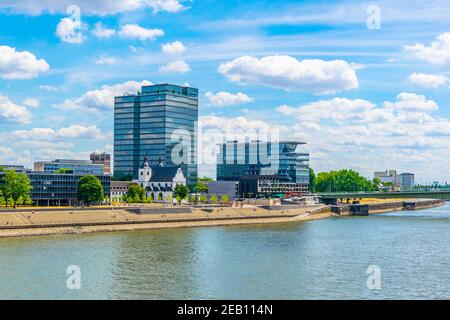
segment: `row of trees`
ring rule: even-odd
[[[131,184],[128,189],[122,200],[123,202],[132,203],[153,203],[155,200],[164,201],[160,195],[158,199],[154,199],[150,196],[146,196],[145,190],[138,184]],[[187,201],[190,190],[187,186],[181,184],[177,184],[174,189],[173,193],[173,197],[176,199],[177,203],[181,203],[183,200]],[[194,203],[218,203],[219,200],[216,194],[211,195],[209,200],[205,194],[201,194],[199,195],[193,195],[189,198],[189,202]],[[220,199],[221,203],[228,203],[230,200],[227,195],[223,195]],[[169,196],[165,201],[171,203],[173,199]],[[203,188],[201,192],[206,192]],[[200,188],[197,188],[198,191]]]
[[[317,175],[314,172],[310,167],[309,181],[310,179],[310,187],[312,192],[346,192],[369,191],[374,191],[378,190],[378,185],[376,180],[372,181],[362,176],[356,171],[349,169],[337,170],[339,171],[322,172]]]

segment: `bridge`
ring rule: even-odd
[[[435,199],[450,200],[450,190],[416,190],[414,191],[388,192],[333,192],[317,193],[321,198],[324,202],[330,202],[335,201],[338,199],[346,200],[367,198],[390,199]]]

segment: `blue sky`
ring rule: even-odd
[[[0,163],[22,163],[30,167],[34,161],[58,158],[87,158],[91,151],[112,151],[112,96],[127,91],[135,91],[143,83],[169,82],[194,86],[200,89],[200,117],[204,127],[225,130],[240,130],[248,128],[278,128],[281,137],[306,141],[305,150],[311,153],[311,166],[317,171],[351,167],[370,177],[374,170],[393,169],[416,172],[417,182],[450,181],[450,113],[448,104],[450,51],[450,4],[445,1],[267,1],[90,0],[32,1],[0,0]],[[200,173],[214,175],[212,167],[205,166]],[[80,9],[80,21],[76,16],[76,8]]]

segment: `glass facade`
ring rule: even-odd
[[[25,172],[29,177],[32,188],[30,195],[34,203],[39,206],[48,206],[73,205],[78,203],[77,194],[77,184],[79,180],[84,175],[78,174],[57,174],[32,171]],[[103,187],[105,197],[110,197],[110,191],[111,177],[107,175],[96,175]],[[0,184],[3,178],[4,173],[0,171]]]
[[[197,132],[198,110],[198,89],[168,84],[160,84],[156,85],[144,86],[138,94],[115,97],[114,120],[114,175],[119,178],[131,177],[136,179],[144,158],[147,157],[151,166],[157,166],[161,162],[166,166],[176,166],[180,165],[190,184],[195,183],[197,176]],[[173,153],[177,154],[181,161],[173,157]],[[182,144],[183,148],[179,149]]]
[[[104,175],[104,164],[95,164],[88,160],[77,160],[59,159],[55,159],[57,160],[46,162],[34,162],[34,170],[39,172],[54,173],[61,169],[66,169],[71,170],[72,173],[77,174],[83,174]]]
[[[258,181],[260,191],[265,191],[269,192],[267,185],[273,186],[277,185],[279,190],[303,192],[309,190],[309,153],[302,153],[297,151],[299,145],[305,143],[287,141],[275,142],[276,143],[257,141],[241,143],[236,141],[232,141],[220,145],[219,152],[217,156],[217,180],[230,181],[241,181],[245,180]]]

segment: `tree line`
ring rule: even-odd
[[[338,170],[338,171],[321,172],[316,175],[313,169],[310,167],[309,178],[311,192],[339,192],[378,191],[378,181],[374,180],[370,180],[362,176],[356,171],[349,169]]]

